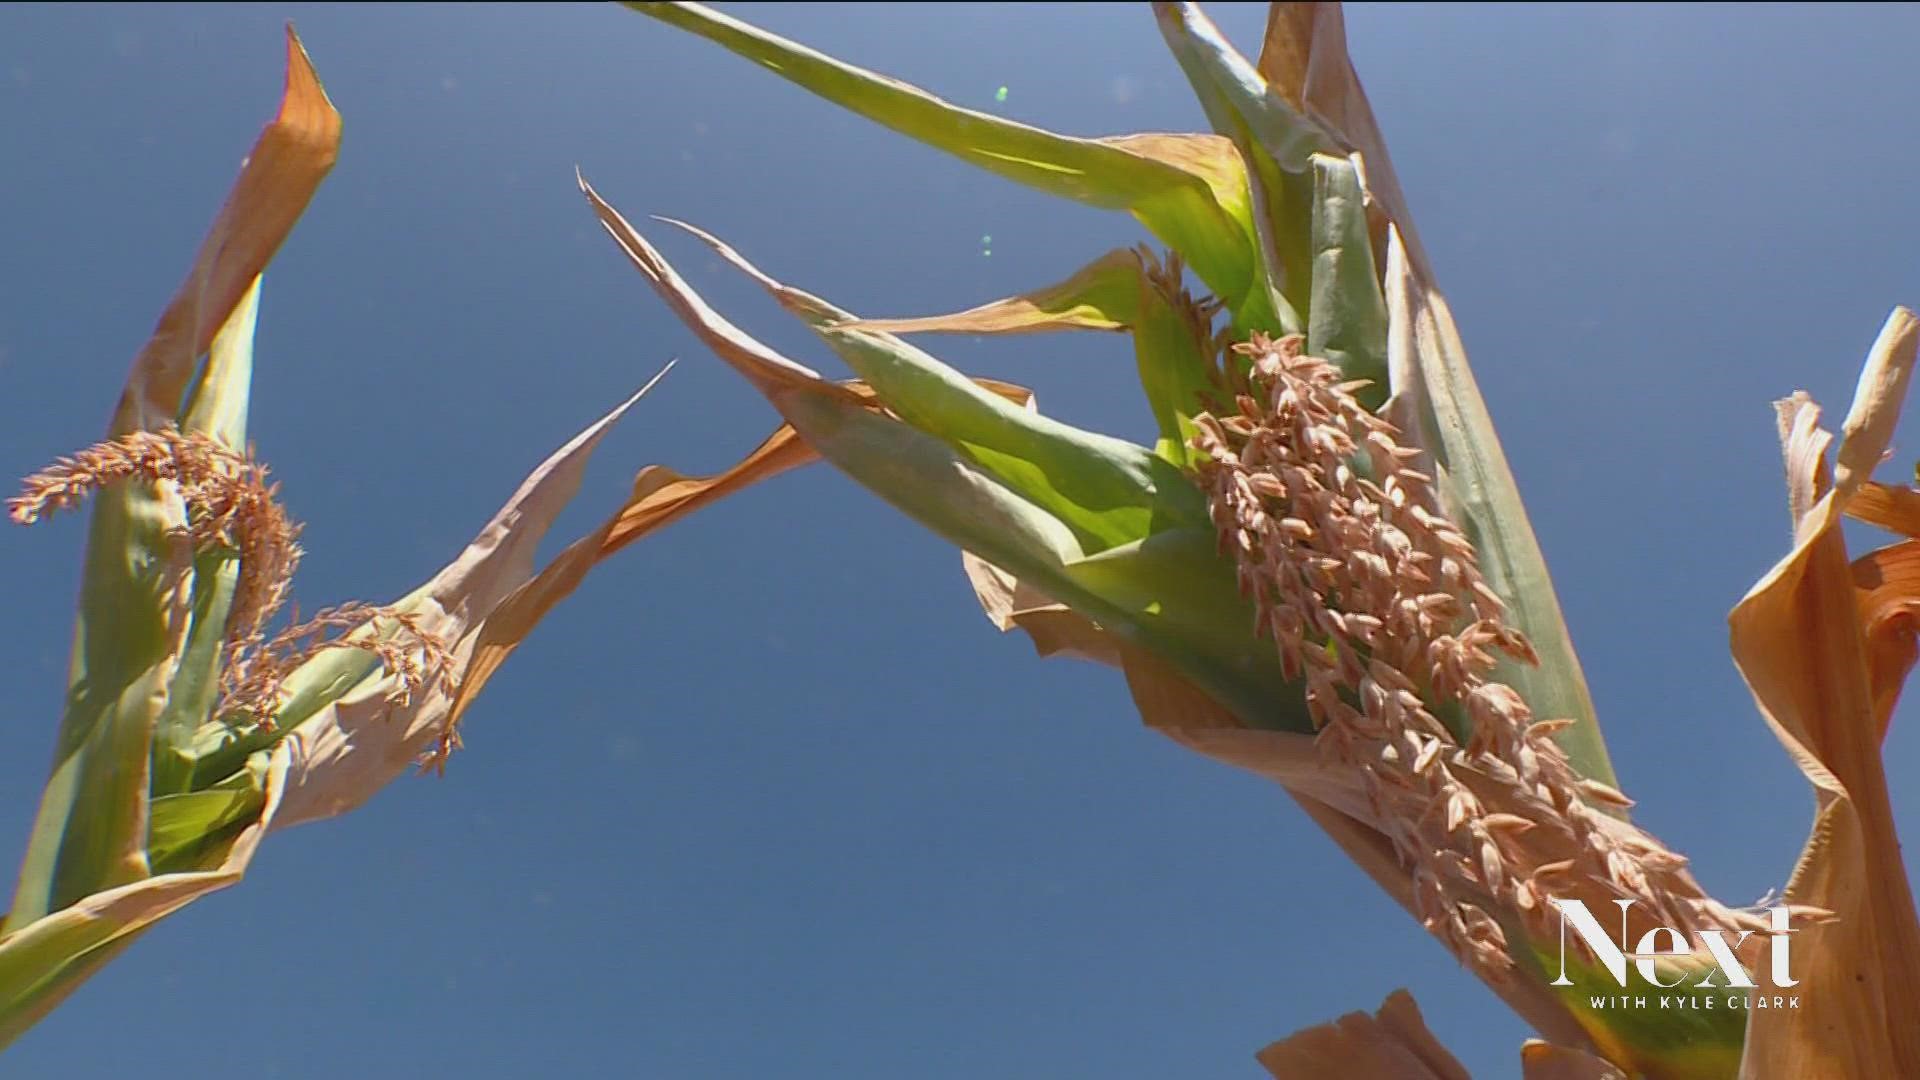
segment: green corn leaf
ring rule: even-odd
[[[844,324],[847,328],[892,333],[935,332],[990,334],[1076,329],[1121,330],[1132,333],[1139,376],[1160,434],[1154,452],[1166,461],[1185,468],[1198,457],[1188,444],[1195,430],[1191,419],[1215,398],[1217,365],[1210,317],[1181,287],[1177,260],[1164,267],[1146,248],[1112,251],[1058,284],[949,315],[900,319],[860,319]]]
[[[1250,724],[1308,731],[1296,696],[1288,694],[1271,646],[1251,635],[1253,608],[1238,592],[1231,565],[1218,554],[1216,535],[1201,494],[1171,462],[1131,443],[1072,428],[990,394],[934,358],[885,335],[826,330],[825,336],[904,423],[940,440],[1021,500],[1072,531],[1077,547],[1058,569],[1028,580],[1107,626],[1120,619],[1126,636],[1171,661],[1191,678],[1215,692]],[[899,478],[899,460],[872,476],[874,490],[904,508],[911,495],[913,517],[949,538],[980,523],[955,520],[955,506],[927,506],[921,496],[939,485],[937,474]],[[850,456],[817,446],[826,457],[852,472],[864,468]],[[1082,600],[1051,592],[1064,576]],[[995,562],[976,542],[960,545]],[[891,492],[888,482],[905,483],[908,493]],[[1020,565],[995,564],[1026,578]],[[811,430],[794,417],[804,436]]]
[[[1539,716],[1571,719],[1576,722],[1553,736],[1583,776],[1618,786],[1584,676],[1541,550],[1443,297],[1416,273],[1396,229],[1390,235],[1386,274],[1386,297],[1392,329],[1394,393],[1405,398],[1405,408],[1393,419],[1433,456],[1440,494],[1478,553],[1484,579],[1510,607],[1509,620],[1526,633],[1541,661],[1537,667],[1502,658],[1493,677],[1515,688]]]
[[[1345,158],[1316,154],[1311,159],[1314,195],[1312,217],[1312,281],[1307,336],[1307,351],[1337,364],[1349,378],[1371,381],[1357,396],[1366,406],[1377,411],[1388,395],[1387,340],[1387,312],[1372,252],[1362,188],[1354,165]]]
[[[765,346],[712,310],[650,243],[583,181],[582,188],[604,227],[681,320],[768,397],[813,449],[937,534],[1033,584],[1121,636],[1156,653],[1255,727],[1310,732],[1301,695],[1287,692],[1276,651],[1252,634],[1253,605],[1240,594],[1232,565],[1220,556],[1201,496],[1175,468],[1141,447],[1070,428],[1026,410],[992,405],[984,392],[935,359],[895,338],[837,324],[841,309],[769,277],[725,245],[694,231],[841,351],[898,419],[876,416],[870,404]]]
[[[210,344],[207,360],[188,392],[180,418],[180,428],[213,436],[235,450],[245,450],[253,367],[253,349],[258,317],[262,278],[256,275]]]
[[[248,767],[205,789],[160,796],[152,800],[148,850],[156,875],[210,868],[208,856],[240,829],[258,819],[266,801],[265,786],[269,755],[257,752],[248,760]]]
[[[1158,519],[1203,526],[1207,521],[1205,503],[1189,481],[1163,459],[1132,443],[1072,427],[1009,402],[896,337],[857,330],[825,329],[820,334],[904,422],[952,443],[1031,501],[1067,523],[1088,554],[1146,536]]]
[[[985,169],[1046,192],[1096,206],[1131,211],[1148,230],[1187,259],[1198,276],[1252,326],[1282,326],[1260,270],[1245,168],[1229,143],[1207,137],[1154,135],[1091,139],[1065,136],[950,104],[915,87],[839,61],[695,3],[629,3],[632,9],[706,38],[851,111]]]
[[[268,766],[260,787],[270,793],[256,820],[224,842],[197,853],[206,868],[160,874],[86,896],[57,911],[0,936],[0,1050],[11,1043],[156,922],[194,900],[238,881],[267,827],[285,779],[286,755]],[[165,834],[174,835],[171,813]]]
[[[1154,4],[1161,31],[1215,130],[1232,140],[1247,163],[1256,210],[1255,223],[1266,274],[1282,298],[1281,305],[1303,313],[1309,308],[1313,252],[1306,224],[1315,211],[1315,189],[1308,162],[1312,154],[1334,149],[1326,133],[1266,90],[1261,80],[1194,4]],[[1300,332],[1304,327],[1298,317],[1277,329],[1284,333]],[[1272,328],[1235,322],[1241,332]]]
[[[173,547],[164,535],[185,522],[179,500],[159,495],[148,485],[119,484],[101,493],[94,504],[88,537],[67,702],[57,741],[54,767],[42,796],[7,927],[13,930],[101,888],[136,880],[147,873],[144,849],[152,738],[167,701],[173,662],[169,659],[163,587]]]
[[[1296,175],[1307,175],[1313,153],[1341,153],[1329,132],[1295,110],[1223,36],[1194,3],[1154,3],[1154,10],[1164,37],[1187,76],[1215,128],[1225,134],[1245,131],[1282,171]]]
[[[798,389],[776,392],[770,400],[819,453],[877,495],[945,539],[1036,586],[1119,636],[1162,658],[1253,726],[1299,732],[1312,731],[1300,694],[1275,691],[1285,685],[1274,650],[1244,631],[1253,618],[1251,607],[1237,591],[1230,566],[1218,558],[1211,529],[1175,528],[1088,557],[1079,547],[1072,530],[945,441],[830,395]]]
[[[873,330],[878,323],[860,319],[822,299],[777,281],[710,234],[680,222],[669,222],[700,239],[817,332],[898,416],[960,449],[1007,484],[1069,525],[1087,553],[1136,540],[1166,525],[1204,525],[1208,520],[1204,502],[1186,478],[1164,460],[1127,441],[1072,427],[1015,404],[895,336]],[[588,189],[590,200],[606,210],[606,224],[637,257],[657,261],[668,291],[692,299],[681,310],[701,313],[711,326],[724,323],[671,270],[660,253]],[[1042,291],[1098,320],[1115,321],[1127,313],[1093,309],[1097,293],[1117,293],[1108,280],[1114,259],[1108,255],[1059,286]],[[1005,322],[1017,310],[1017,301],[989,318]],[[1067,290],[1080,281],[1089,291],[1076,297]]]
[[[73,701],[61,734],[73,736],[45,790],[14,914],[24,920],[58,909],[89,893],[144,878],[148,872],[145,842],[151,736],[165,703],[173,665],[164,656],[163,634],[156,633],[135,638],[99,633],[83,638],[76,651],[90,653],[88,666],[76,665]],[[106,644],[125,645],[133,656],[154,658],[148,667],[129,678]],[[99,534],[122,542],[120,549],[140,557],[142,545],[128,533],[103,528]],[[93,593],[96,612],[109,610],[97,602],[104,589]],[[138,586],[139,581],[122,578],[114,584]],[[110,572],[93,577],[95,584],[111,579]],[[111,522],[120,515],[101,515]]]
[[[236,553],[210,550],[199,554],[194,563],[191,623],[185,650],[170,689],[169,700],[155,731],[150,791],[155,797],[191,791],[194,771],[193,742],[201,726],[207,722],[216,697],[227,620],[241,568]],[[180,420],[181,430],[211,435],[232,449],[244,451],[261,280],[256,277],[210,346],[208,359],[190,390]]]
[[[24,923],[94,892],[144,878],[149,872],[150,797],[189,791],[193,780],[192,740],[211,709],[238,563],[233,553],[209,552],[194,557],[180,587],[187,591],[189,623],[182,643],[169,641],[160,593],[176,541],[161,535],[165,528],[184,523],[184,508],[142,484],[109,487],[96,501],[81,608],[73,696],[62,734],[85,732],[78,744],[62,754],[42,801],[13,917]],[[209,355],[181,418],[183,428],[215,435],[232,444],[243,441],[258,293],[257,276],[210,344]],[[99,689],[115,685],[117,663],[138,662],[154,659],[103,712],[91,706]],[[140,637],[122,636],[131,627]]]
[[[83,922],[59,918],[42,920],[25,933],[0,941],[0,1051],[4,1049],[78,989],[80,985],[129,947],[150,925],[133,926],[98,920]]]
[[[1193,4],[1155,4],[1162,32],[1218,131],[1233,137],[1250,161],[1266,195],[1263,228],[1271,271],[1294,307],[1305,312],[1309,352],[1335,362],[1352,378],[1370,380],[1373,385],[1359,397],[1376,410],[1387,396],[1386,316],[1359,175],[1332,136],[1278,95]]]

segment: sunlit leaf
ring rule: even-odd
[[[1137,298],[1140,258],[1134,250],[1120,249],[1108,253],[1060,283],[949,315],[916,318],[860,319],[847,324],[852,328],[896,334],[931,332],[984,334],[1021,333],[1060,330],[1125,330],[1134,320],[1129,317]]]
[[[1012,404],[895,338],[836,326],[825,316],[832,306],[782,285],[755,269],[750,274],[808,320],[862,375],[896,418],[879,415],[850,388],[827,382],[764,346],[713,311],[625,219],[583,185],[599,220],[649,283],[716,353],[752,382],[820,455],[944,538],[1027,581],[1143,648],[1157,652],[1255,726],[1309,731],[1301,697],[1273,691],[1284,684],[1275,650],[1248,633],[1253,608],[1238,590],[1231,564],[1217,556],[1215,534],[1196,489],[1168,464],[1143,448],[1072,429]]]
[[[191,623],[184,651],[153,737],[151,795],[183,794],[194,788],[195,761],[194,748],[202,724],[209,719],[217,694],[221,655],[241,564],[236,552],[216,550],[197,553],[193,566]],[[208,357],[189,393],[180,421],[181,430],[210,434],[237,451],[245,448],[253,359],[253,345],[262,279],[256,278],[210,346]]]
[[[193,585],[170,568],[174,549],[165,534],[185,522],[180,500],[149,485],[125,484],[103,493],[93,505],[69,685],[52,773],[43,795],[6,927],[14,931],[99,889],[137,880],[148,872],[145,848],[152,748],[184,646],[169,629],[169,595]],[[263,130],[186,278],[131,368],[109,434],[155,428],[176,420],[197,360],[231,321],[235,354],[250,337],[254,283],[335,161],[341,125],[296,37],[288,30],[287,82],[277,117]],[[245,419],[227,390],[209,391],[197,421],[212,430],[239,430]],[[203,603],[187,605],[208,620],[217,618],[218,585],[200,590]],[[223,379],[244,396],[243,360],[222,360]],[[162,769],[164,787],[178,786],[180,769],[168,759]],[[195,642],[191,663],[210,663],[203,637]],[[181,730],[185,717],[168,723],[169,732]]]
[[[1201,278],[1253,325],[1275,325],[1253,248],[1253,228],[1244,167],[1228,142],[1210,137],[1153,134],[1093,139],[1064,136],[947,103],[915,87],[839,61],[695,3],[629,3],[633,9],[706,38],[847,109],[978,166],[1049,193],[1101,207],[1130,210],[1157,237],[1186,257]]]
[[[55,1006],[150,925],[200,897],[239,881],[274,815],[287,764],[286,753],[275,754],[265,786],[267,794],[257,821],[240,832],[223,852],[212,853],[213,864],[205,870],[163,874],[87,896],[57,912],[0,936],[0,1049],[9,1044]]]
[[[534,470],[460,555],[417,590],[391,604],[394,609],[414,616],[423,630],[452,645],[457,677],[397,705],[389,700],[396,676],[370,669],[365,677],[303,719],[280,742],[294,746],[278,828],[348,812],[443,746],[457,719],[453,709],[477,644],[507,599],[535,577],[535,554],[553,520],[578,492],[590,456],[612,426],[659,380],[657,375],[645,387],[569,441]],[[511,633],[492,635],[511,647],[532,630],[551,603],[530,618],[516,616]],[[345,650],[329,650],[309,661],[318,664]]]
[[[1833,438],[1818,427],[1819,409],[1802,395],[1779,404],[1795,530],[1795,547],[1731,612],[1733,654],[1765,719],[1815,788],[1817,818],[1785,893],[1784,900],[1831,912],[1836,919],[1800,928],[1793,942],[1802,1007],[1753,1013],[1740,1075],[1751,1080],[1785,1076],[1903,1076],[1920,1074],[1920,927],[1894,827],[1879,744],[1896,696],[1889,689],[1912,661],[1911,627],[1876,615],[1906,603],[1893,576],[1867,592],[1867,623],[1839,524],[1842,512],[1886,449],[1920,349],[1920,319],[1900,308],[1892,314],[1869,356],[1829,480],[1825,454]],[[1866,638],[1869,626],[1892,643],[1878,649]]]
[[[1314,195],[1312,221],[1312,277],[1307,336],[1307,351],[1336,363],[1349,378],[1371,380],[1360,399],[1376,411],[1387,396],[1389,385],[1387,366],[1388,315],[1372,253],[1363,192],[1355,166],[1345,158],[1314,154],[1310,164]]]
[[[906,319],[860,319],[842,323],[840,328],[895,333],[930,332],[1019,333],[1060,329],[1119,329],[1132,333],[1139,379],[1161,434],[1154,452],[1177,467],[1190,465],[1198,454],[1190,447],[1194,416],[1212,406],[1218,396],[1216,344],[1211,312],[1187,294],[1181,283],[1178,262],[1161,263],[1148,250],[1110,252],[1062,283],[951,315]]]

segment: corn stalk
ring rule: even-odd
[[[1920,1075],[1920,934],[1886,803],[1877,744],[1915,650],[1906,607],[1915,596],[1904,543],[1848,566],[1836,522],[1849,511],[1915,536],[1917,494],[1870,483],[1914,361],[1915,320],[1901,308],[1874,349],[1830,480],[1812,403],[1782,406],[1798,540],[1794,553],[1733,612],[1734,650],[1763,713],[1817,786],[1821,818],[1776,911],[1722,905],[1688,874],[1686,859],[1630,820],[1540,549],[1347,51],[1337,5],[1274,4],[1258,62],[1241,56],[1193,4],[1154,4],[1158,27],[1201,102],[1212,133],[1078,139],[961,108],[693,3],[634,3],[632,9],[713,42],[850,111],[1007,178],[1080,203],[1129,212],[1162,246],[1107,252],[1059,283],[943,316],[867,320],[773,277],[698,228],[685,227],[802,321],[861,381],[837,384],[762,344],[707,305],[642,233],[582,180],[590,206],[629,262],[713,351],[766,397],[784,421],[773,439],[801,460],[816,454],[957,547],[987,614],[1001,629],[1024,628],[1043,653],[1088,657],[1121,669],[1144,721],[1187,747],[1277,780],[1346,852],[1543,1036],[1522,1050],[1529,1076],[1759,1077]],[[1159,431],[1151,447],[1050,420],[1028,399],[993,391],[904,340],[913,333],[1017,334],[1061,329],[1126,333]],[[1260,1055],[1275,1076],[1463,1076],[1402,998],[1302,1034]],[[1659,1009],[1660,997],[1747,996],[1732,972],[1761,972],[1786,949],[1791,930],[1802,1009]],[[1566,904],[1623,916],[1617,950],[1583,937],[1564,947]],[[1599,994],[1645,996],[1648,1008],[1597,1008]]]
[[[354,809],[416,764],[438,772],[460,742],[458,718],[517,643],[605,557],[743,482],[787,466],[792,453],[774,444],[722,477],[686,477],[658,467],[642,471],[629,498],[606,522],[536,573],[535,551],[556,515],[573,498],[595,445],[653,383],[572,438],[530,474],[464,551],[415,591],[385,604],[343,604],[296,625],[277,620],[299,559],[298,532],[247,439],[262,272],[335,162],[342,123],[290,29],[286,86],[277,115],[259,137],[181,287],[133,363],[104,440],[33,475],[8,509],[23,524],[92,500],[68,694],[52,763],[0,943],[0,1047],[6,1046],[165,916],[242,878],[266,833]]]

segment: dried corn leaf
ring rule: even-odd
[[[275,119],[264,129],[245,162],[240,175],[208,233],[191,270],[135,361],[109,433],[151,429],[173,421],[195,364],[292,229],[337,158],[342,120],[331,104],[297,36],[287,28],[287,76],[281,106]]]
[[[378,669],[298,723],[280,742],[290,755],[281,811],[275,829],[337,815],[356,807],[415,764],[433,755],[452,730],[456,700],[472,698],[463,688],[479,642],[488,637],[489,624],[497,615],[511,618],[511,635],[492,634],[511,650],[551,606],[551,602],[529,615],[524,608],[503,611],[507,600],[534,578],[535,552],[553,520],[578,491],[590,455],[609,429],[659,380],[659,374],[640,391],[567,443],[538,467],[460,555],[424,585],[392,606],[415,617],[422,631],[450,644],[456,680],[433,684],[398,705],[388,700],[397,687],[396,676]],[[324,652],[308,663],[318,665],[330,658]]]
[[[1138,254],[1131,249],[1113,250],[1058,284],[947,315],[916,318],[860,319],[845,324],[850,328],[897,334],[930,332],[986,334],[1025,333],[1064,330],[1126,330],[1133,321],[1125,316],[1135,307],[1140,266]]]
[[[446,722],[457,725],[470,703],[528,632],[558,602],[574,591],[594,565],[628,544],[707,505],[760,482],[819,459],[790,426],[783,424],[742,461],[719,475],[692,478],[661,466],[648,466],[637,475],[629,501],[596,530],[572,544],[538,574],[507,595],[481,627]]]
[[[1920,630],[1920,541],[1909,540],[1871,553],[1853,562],[1852,573],[1859,619],[1865,633],[1873,710],[1878,722],[1880,738],[1884,740],[1895,705],[1916,659],[1920,657],[1920,642],[1916,642],[1916,632]]]
[[[1913,488],[1888,486],[1869,481],[1863,484],[1843,509],[1847,516],[1908,537],[1920,537],[1920,491]]]
[[[1051,599],[1039,590],[972,553],[962,551],[963,567],[987,618],[1003,632],[1021,628],[1028,636],[1040,657],[1072,657],[1117,667],[1121,664],[1121,642],[1069,607]]]
[[[1818,427],[1818,409],[1803,396],[1781,403],[1781,419],[1795,534],[1794,549],[1733,609],[1730,620],[1732,651],[1764,717],[1815,788],[1817,819],[1785,893],[1785,901],[1831,911],[1835,921],[1801,927],[1793,945],[1801,1007],[1752,1012],[1741,1071],[1742,1078],[1920,1075],[1920,930],[1890,811],[1879,741],[1894,700],[1885,663],[1903,671],[1913,656],[1905,607],[1903,558],[1888,561],[1881,581],[1868,583],[1863,606],[1839,525],[1842,512],[1886,447],[1920,346],[1920,321],[1902,308],[1891,316],[1867,362],[1838,453],[1839,469],[1830,484],[1824,455],[1833,438]],[[1894,635],[1894,646],[1877,650],[1866,634]]]
[[[1308,1028],[1262,1050],[1256,1057],[1275,1080],[1321,1080],[1330,1076],[1349,1080],[1471,1080],[1471,1076],[1427,1028],[1415,1002],[1404,989],[1391,993],[1376,1013],[1353,1012],[1329,1023]]]

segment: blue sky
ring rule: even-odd
[[[1524,1028],[1340,856],[1275,786],[1189,754],[1141,728],[1115,674],[1038,659],[980,619],[951,550],[823,466],[748,492],[619,555],[557,611],[485,692],[446,780],[402,781],[358,814],[271,837],[243,886],[194,905],[150,934],[9,1052],[19,1074],[248,1076],[1250,1076],[1263,1043],[1409,986],[1438,1034],[1481,1076],[1512,1076]],[[946,311],[1046,282],[1142,234],[1129,219],[1050,200],[864,125],[705,43],[608,6],[0,7],[0,401],[0,471],[16,476],[98,437],[126,365],[165,302],[280,87],[280,23],[294,19],[347,126],[341,162],[267,276],[252,431],[306,529],[302,605],[399,596],[451,558],[532,465],[675,355],[684,362],[606,443],[559,539],[591,527],[648,461],[705,471],[727,465],[772,427],[772,412],[682,332],[600,233],[571,184],[576,163],[627,214],[665,213],[709,227],[772,272],[868,315]],[[1737,902],[1781,884],[1805,835],[1812,800],[1753,710],[1726,652],[1724,613],[1785,549],[1787,524],[1769,402],[1799,387],[1843,411],[1864,352],[1892,304],[1920,302],[1912,7],[1363,6],[1349,12],[1352,47],[1546,551],[1636,818],[1692,858],[1708,887]],[[736,5],[729,11],[962,102],[1077,134],[1196,129],[1204,123],[1143,6]],[[0,769],[0,841],[23,845],[59,713],[82,524],[0,530],[0,655],[13,657],[12,748]],[[1081,425],[1145,440],[1152,429],[1123,339],[1087,336],[934,343],[962,368],[1034,385],[1045,409]],[[799,360],[825,365],[819,349],[693,244],[663,235],[664,249],[718,306]],[[1886,748],[1900,826],[1920,836],[1920,717],[1904,708]],[[1252,48],[1260,6],[1213,5],[1227,32]]]

